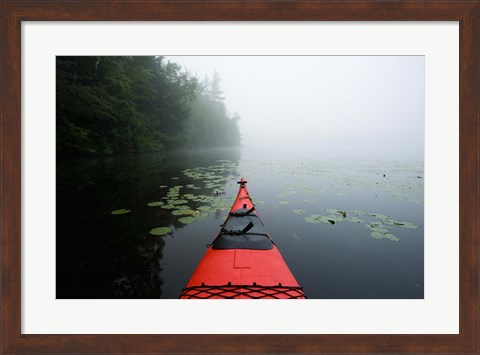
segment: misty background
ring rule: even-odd
[[[302,150],[309,151],[315,149],[319,158],[392,159],[424,161],[424,56],[165,56],[166,60],[176,62],[198,78],[211,77],[214,70],[219,73],[226,108],[231,114],[238,113],[241,118],[239,124],[243,146],[265,151],[280,149],[293,156]]]

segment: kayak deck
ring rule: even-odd
[[[265,228],[255,209],[246,187],[246,181],[242,179],[237,197],[219,234],[208,248],[179,298],[306,298],[303,292]]]

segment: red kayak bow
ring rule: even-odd
[[[185,299],[227,298],[248,299],[268,298],[278,299],[293,298],[297,299],[306,297],[265,228],[256,211],[246,186],[247,181],[242,178],[239,182],[240,186],[236,199],[218,235],[209,247],[183,291],[180,298]]]

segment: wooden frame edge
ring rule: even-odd
[[[200,349],[208,353],[219,352],[299,352],[340,351],[345,353],[360,352],[415,352],[479,354],[479,214],[479,81],[479,1],[378,2],[373,0],[362,6],[358,2],[321,1],[284,2],[263,0],[246,3],[231,3],[223,9],[217,10],[224,1],[188,2],[189,10],[182,10],[187,2],[157,2],[159,12],[141,11],[134,15],[128,10],[132,6],[152,6],[153,1],[124,1],[102,2],[101,10],[113,5],[118,12],[95,16],[103,20],[117,20],[128,17],[149,20],[170,16],[186,19],[199,19],[199,12],[216,7],[210,19],[229,18],[238,21],[271,19],[288,20],[292,18],[286,10],[293,5],[299,12],[300,4],[308,4],[303,17],[312,20],[328,15],[328,21],[354,18],[366,20],[375,19],[375,13],[366,16],[365,8],[383,6],[381,15],[388,19],[405,20],[413,17],[417,20],[429,20],[433,14],[418,13],[419,8],[432,4],[437,7],[437,19],[460,20],[460,96],[461,132],[470,132],[467,136],[461,136],[460,165],[469,169],[460,176],[461,222],[474,222],[461,224],[461,235],[467,235],[460,241],[460,255],[468,255],[469,263],[460,262],[460,335],[196,335],[21,335],[20,268],[21,185],[21,141],[20,98],[21,94],[20,35],[21,21],[49,19],[66,20],[74,18],[87,19],[93,12],[85,8],[101,2],[64,1],[20,1],[6,0],[1,6],[1,75],[2,79],[0,95],[1,115],[0,121],[1,175],[1,272],[2,280],[1,303],[1,353],[51,353],[92,352],[101,353],[126,352],[147,352],[166,353],[179,352],[196,353]],[[323,15],[311,9],[333,6],[333,10]],[[253,14],[245,9],[249,6],[259,6],[259,12]],[[352,10],[365,6],[363,12],[345,11],[350,4]],[[455,11],[446,11],[451,4],[456,4]],[[476,147],[475,154],[470,154],[472,147]],[[478,79],[465,80],[466,76]],[[409,5],[411,10],[404,12]],[[232,15],[236,7],[238,12]],[[401,15],[395,11],[404,11]]]

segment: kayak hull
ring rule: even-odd
[[[246,181],[241,179],[239,192],[224,226],[232,225],[232,220],[237,218],[236,225],[247,225],[243,231],[235,230],[226,232],[224,228],[208,248],[182,293],[180,298],[197,298],[201,299],[210,298],[235,298],[239,299],[260,298],[306,298],[301,288],[291,272],[273,241],[263,227],[246,188]],[[258,225],[245,231],[249,223]],[[240,244],[239,239],[245,242]],[[252,229],[255,233],[249,233]]]

